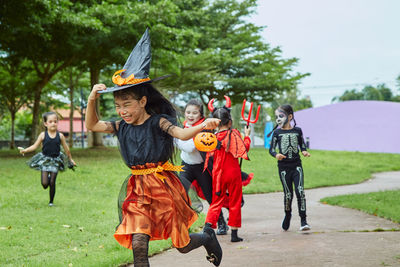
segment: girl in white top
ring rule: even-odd
[[[179,177],[187,192],[189,189],[191,184],[196,180],[202,191],[207,202],[211,205],[212,197],[212,179],[210,174],[207,170],[203,172],[204,166],[204,160],[200,153],[195,147],[193,139],[191,139],[184,141],[175,138],[175,142],[177,146],[181,151],[181,156],[184,172],[181,172]],[[203,110],[203,106],[201,102],[196,99],[191,99],[187,104],[184,111],[185,116],[184,127],[189,128],[201,124],[205,120]]]

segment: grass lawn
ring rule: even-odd
[[[75,172],[69,170],[57,176],[57,190],[54,207],[48,207],[48,190],[44,191],[40,183],[40,172],[30,169],[25,163],[33,154],[23,157],[15,151],[0,151],[0,266],[115,266],[132,260],[131,251],[122,247],[114,240],[113,235],[118,219],[116,204],[117,196],[122,182],[129,173],[129,169],[124,164],[116,148],[103,148],[101,149],[76,149],[71,152],[78,166]],[[344,152],[311,151],[312,156],[303,160],[306,188],[357,183],[369,178],[373,172],[396,170],[400,170],[400,154],[387,154]],[[275,159],[270,156],[266,149],[251,149],[250,154],[251,161],[244,161],[242,166],[245,171],[256,173],[252,183],[245,188],[245,193],[259,193],[281,191]],[[170,241],[150,242],[150,252],[154,254],[170,246]],[[202,216],[195,227],[201,226],[205,220]]]
[[[386,191],[376,192],[361,194],[355,194],[339,196],[323,198],[321,202],[333,205],[356,209],[370,214],[388,219],[398,223],[400,223],[400,190],[396,190],[394,191]]]
[[[355,152],[331,151],[326,151],[310,150],[311,157],[307,158],[302,157],[302,161],[304,172],[304,178],[305,188],[311,188],[351,184],[359,183],[371,177],[372,173],[378,172],[400,170],[400,154],[367,153]],[[243,161],[242,165],[242,169],[247,172],[254,172],[255,177],[249,185],[244,188],[244,193],[250,194],[282,191],[282,187],[278,175],[277,160],[269,155],[268,151],[260,148],[250,150],[249,156],[251,161]]]

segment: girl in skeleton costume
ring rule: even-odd
[[[42,143],[42,151],[33,156],[29,161],[28,164],[31,168],[41,171],[41,183],[44,189],[47,189],[50,185],[49,194],[50,199],[48,205],[52,208],[56,190],[56,180],[58,172],[65,170],[66,165],[72,169],[76,165],[73,159],[63,134],[57,131],[58,119],[56,112],[47,112],[42,115],[44,125],[46,129],[45,131],[40,133],[34,144],[27,148],[18,147],[19,151],[23,156],[26,153],[35,151]],[[69,161],[68,161],[66,155],[60,151],[60,145],[62,145],[66,154],[67,154]]]
[[[147,29],[126,62],[123,70],[116,72],[113,77],[113,82],[117,85],[112,88],[108,88],[103,84],[94,85],[88,100],[86,119],[86,127],[94,132],[114,133],[118,137],[120,152],[131,173],[122,185],[119,197],[119,208],[120,222],[114,234],[115,239],[123,246],[133,250],[134,266],[139,267],[149,266],[148,253],[148,245],[150,240],[171,239],[174,246],[182,253],[186,253],[203,245],[208,253],[207,259],[216,266],[220,264],[222,257],[222,251],[213,229],[206,226],[201,233],[189,233],[188,229],[197,220],[197,214],[190,206],[190,199],[174,171],[181,171],[181,166],[176,166],[172,164],[174,146],[173,138],[188,140],[204,129],[214,129],[220,121],[216,119],[208,119],[196,126],[184,129],[176,126],[176,112],[170,102],[156,89],[152,86],[149,74],[151,56],[150,51],[150,37]],[[116,110],[121,120],[113,122],[99,120],[95,110],[95,101],[101,93],[113,92]]]
[[[281,227],[286,231],[289,229],[291,217],[293,193],[293,186],[294,184],[298,205],[298,209],[301,220],[300,231],[310,230],[310,227],[307,222],[306,217],[306,202],[304,190],[304,175],[299,152],[300,150],[304,157],[310,157],[310,153],[306,149],[301,128],[296,127],[296,122],[294,118],[292,106],[288,105],[281,105],[275,112],[277,125],[274,127],[269,153],[278,160],[278,167],[280,179],[283,187],[284,195],[284,204],[285,216]],[[294,127],[290,123],[292,119],[294,122]],[[277,129],[278,125],[281,127]],[[270,136],[272,132],[268,135]]]
[[[226,193],[229,193],[229,216],[228,225],[231,226],[231,242],[239,242],[244,240],[238,236],[238,230],[241,226],[242,183],[241,171],[238,159],[240,157],[248,160],[247,150],[249,150],[251,141],[249,137],[250,133],[250,128],[246,126],[244,142],[239,131],[235,129],[231,129],[232,125],[232,121],[229,109],[225,107],[212,110],[212,116],[221,120],[216,136],[220,143],[216,150],[213,153],[213,168],[212,172],[213,182],[213,198],[206,217],[206,225],[215,228],[220,214],[226,198],[228,197]],[[208,162],[208,157],[205,163],[205,169]],[[209,151],[207,157],[211,156]]]

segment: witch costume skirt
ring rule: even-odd
[[[139,233],[149,235],[151,240],[162,240],[171,238],[173,245],[178,248],[185,247],[190,242],[189,231],[190,226],[197,220],[197,213],[192,209],[190,200],[186,192],[179,179],[174,172],[162,170],[156,173],[128,176],[121,188],[118,201],[120,221],[114,236],[118,243],[127,248],[132,249],[132,234]],[[144,164],[146,165],[134,167],[139,169],[156,168],[159,164],[150,163]],[[161,176],[166,179],[160,179]]]
[[[54,157],[47,156],[40,152],[36,154],[27,162],[28,166],[32,168],[37,170],[49,172],[53,172],[64,171],[68,163],[68,160],[66,156],[61,151],[59,155],[60,156]]]

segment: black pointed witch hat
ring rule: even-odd
[[[149,30],[147,28],[145,32],[132,51],[125,64],[122,70],[115,72],[112,78],[113,83],[117,86],[97,92],[102,93],[112,92],[132,87],[141,84],[148,83],[163,79],[168,77],[171,75],[167,75],[152,79],[149,78],[149,74],[151,61],[151,46]]]

